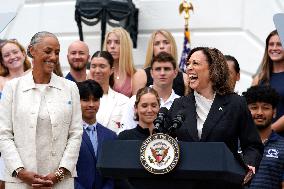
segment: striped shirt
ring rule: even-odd
[[[264,144],[264,150],[263,157],[260,164],[259,169],[254,177],[250,186],[249,189],[279,189],[281,188],[281,184],[284,180],[284,138],[274,132],[272,132],[269,138]]]

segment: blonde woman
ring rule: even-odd
[[[0,91],[2,91],[4,86],[6,82],[14,78],[19,77],[23,75],[25,71],[31,68],[31,64],[27,57],[26,52],[24,48],[20,43],[15,40],[6,40],[0,44]]]
[[[130,97],[132,96],[132,78],[136,70],[134,66],[133,59],[132,51],[133,45],[130,37],[127,31],[120,27],[119,28],[115,28],[110,31],[106,34],[103,49],[109,52],[112,56],[114,60],[114,82],[113,89],[118,92]]]
[[[1,94],[4,86],[6,82],[14,78],[22,76],[26,70],[27,70],[31,67],[31,63],[29,61],[27,57],[26,52],[23,46],[15,40],[2,40],[0,46],[0,97],[1,99]],[[0,189],[4,189],[4,182],[2,182],[3,178],[3,172],[5,168],[4,163],[2,157],[0,159]]]
[[[143,67],[145,69],[140,69],[134,74],[133,79],[133,89],[132,93],[135,94],[137,93],[138,89],[142,88],[145,86],[149,86],[153,84],[153,80],[150,73],[150,67],[151,61],[154,56],[156,56],[161,52],[165,52],[170,53],[175,59],[177,63],[178,56],[177,53],[177,48],[175,40],[170,32],[165,30],[158,30],[153,32],[149,40],[146,54],[146,58],[145,63]],[[179,71],[177,76],[174,81],[173,88],[176,94],[183,96],[187,94],[188,90],[188,78],[186,74]],[[178,70],[178,65],[177,68]]]

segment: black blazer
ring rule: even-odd
[[[239,139],[245,163],[252,166],[258,167],[262,157],[263,150],[263,146],[251,116],[244,98],[236,94],[231,94],[222,96],[217,94],[216,95],[203,127],[201,139],[198,137],[195,100],[194,94],[193,93],[188,96],[178,98],[173,103],[169,111],[169,115],[170,119],[174,118],[179,112],[185,115],[185,119],[183,124],[176,132],[179,141],[200,142],[224,142],[236,157],[237,156],[238,146],[238,139]]]

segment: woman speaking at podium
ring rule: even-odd
[[[238,95],[232,92],[229,83],[229,77],[228,68],[223,54],[217,48],[197,47],[190,52],[187,59],[186,72],[189,77],[189,86],[193,92],[190,95],[176,99],[169,111],[169,117],[174,118],[178,112],[184,112],[184,124],[175,132],[179,141],[200,142],[224,142],[234,155],[238,157],[238,139],[240,142],[240,146],[242,150],[244,163],[248,166],[249,171],[243,182],[248,182],[258,166],[262,157],[263,147],[244,99]],[[197,188],[231,188],[242,188],[241,185],[207,182],[201,182]]]

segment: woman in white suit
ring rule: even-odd
[[[76,176],[76,165],[81,141],[82,129],[81,125],[82,123],[79,94],[75,83],[64,79],[54,74],[53,71],[59,62],[59,57],[60,47],[58,39],[54,34],[47,32],[38,32],[32,38],[28,50],[28,54],[33,60],[33,67],[32,71],[21,77],[7,82],[3,90],[0,105],[0,150],[3,156],[6,167],[4,178],[6,182],[6,189],[26,189],[34,187],[41,187],[58,189],[61,188],[74,188],[73,176]]]
[[[103,125],[117,133],[120,127],[120,123],[122,115],[126,108],[127,103],[129,99],[128,97],[124,95],[113,90],[112,88],[114,84],[114,70],[113,63],[114,65],[114,60],[112,56],[109,52],[105,51],[98,51],[93,54],[91,59],[90,72],[90,78],[95,80],[97,82],[102,86],[104,92],[103,96],[100,100],[100,106],[99,110],[97,114],[97,121]]]

